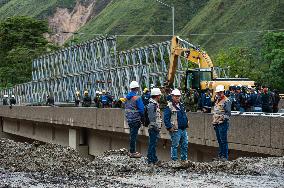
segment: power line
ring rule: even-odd
[[[225,35],[240,34],[257,33],[269,32],[284,31],[284,29],[273,29],[269,30],[256,30],[246,31],[228,32],[224,32],[206,33],[190,33],[186,35],[177,35],[182,37],[191,36],[201,36],[218,35]],[[113,35],[119,37],[171,37],[172,35],[154,34],[147,34],[143,35],[137,34],[138,35],[134,34],[87,34],[87,36],[96,36]],[[82,35],[85,35],[87,33],[82,33]]]

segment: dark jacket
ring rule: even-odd
[[[182,129],[183,130],[187,128],[188,126],[188,120],[187,115],[185,109],[185,108],[182,103],[179,103],[179,107],[181,108],[176,107],[178,106],[174,104],[173,103],[173,107],[177,110],[177,115],[178,129]],[[171,120],[172,112],[169,106],[169,104],[164,110],[164,122],[165,126],[167,129],[171,129],[173,126]]]
[[[84,96],[82,104],[83,107],[90,107],[92,102],[91,97],[87,96]]]

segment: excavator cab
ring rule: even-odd
[[[201,84],[201,83],[210,81],[214,80],[213,79],[212,71],[213,70],[205,68],[207,69],[196,68],[198,69],[190,69],[186,71],[185,88],[186,92],[190,90],[191,89],[195,89],[199,91],[206,88],[203,88]]]

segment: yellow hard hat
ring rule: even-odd
[[[88,91],[84,91],[84,95],[89,93],[88,92]]]
[[[145,93],[150,90],[147,89],[149,88],[144,88],[143,92]]]
[[[80,95],[80,92],[78,91],[76,91],[76,95]]]
[[[126,98],[120,98],[119,100],[123,102],[124,104],[126,102]]]

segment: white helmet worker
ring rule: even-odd
[[[4,95],[5,98],[8,98],[8,95]]]
[[[219,85],[216,87],[216,91],[214,92],[218,92],[225,91],[225,89],[223,85]]]
[[[157,96],[161,95],[161,90],[158,88],[154,88],[152,89],[151,90],[151,96]]]
[[[10,96],[13,98],[15,98],[15,95]]]
[[[132,81],[130,84],[130,89],[139,88],[139,85],[137,81]]]
[[[180,90],[176,89],[174,89],[171,93],[171,95],[177,96],[181,96],[181,94]]]
[[[94,93],[98,94],[101,92],[97,91]]]

